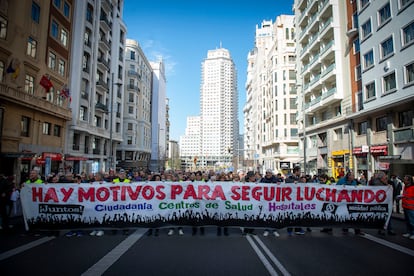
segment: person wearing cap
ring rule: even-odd
[[[113,183],[117,183],[121,182],[128,183],[130,182],[130,179],[126,178],[126,173],[124,169],[120,169],[119,174],[118,172],[118,177],[114,179],[113,178]]]

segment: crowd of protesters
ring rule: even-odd
[[[19,202],[19,190],[24,183],[52,184],[57,183],[97,183],[110,182],[114,183],[121,182],[164,181],[180,182],[185,181],[205,182],[220,181],[265,183],[317,183],[325,185],[370,185],[374,186],[383,185],[391,185],[394,192],[393,196],[395,207],[395,212],[400,213],[400,205],[402,200],[402,207],[407,225],[407,232],[404,236],[414,240],[414,208],[413,177],[408,175],[401,179],[393,174],[389,179],[385,173],[381,172],[374,173],[368,181],[363,174],[357,176],[351,171],[347,172],[343,177],[336,179],[325,174],[311,176],[303,174],[300,167],[295,167],[291,173],[284,175],[280,173],[275,174],[270,168],[263,174],[252,171],[245,172],[241,170],[237,172],[217,172],[213,170],[203,171],[165,171],[160,173],[147,170],[127,170],[121,169],[117,172],[113,170],[106,172],[71,174],[53,174],[43,177],[35,170],[31,170],[28,178],[20,185],[16,184],[13,177],[0,176],[0,209],[1,229],[10,229],[9,218],[21,214]],[[289,235],[295,234],[300,235],[306,234],[304,230],[300,227],[287,229]],[[280,235],[276,229],[265,229],[263,235],[268,236],[271,230],[276,238]],[[104,233],[102,229],[95,229],[89,235],[102,236]],[[194,236],[199,229],[200,234],[204,234],[204,228],[192,227]],[[245,228],[242,234],[255,234],[253,228]],[[66,236],[81,235],[83,233],[70,231]],[[323,228],[321,232],[332,233],[332,228]],[[387,230],[389,235],[395,235],[390,225]],[[157,235],[159,229],[151,229],[147,232],[151,235],[154,230]],[[167,235],[172,235],[175,228],[170,228]],[[178,228],[179,236],[184,234],[182,228]],[[224,227],[224,233],[228,236],[228,229]],[[361,233],[360,229],[355,229],[356,235]],[[222,228],[218,228],[217,233],[221,235]],[[383,234],[381,228],[378,234]],[[308,232],[313,231],[307,227]],[[347,233],[347,228],[342,230]]]

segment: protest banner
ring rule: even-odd
[[[306,183],[290,184],[277,184],[230,182],[132,182],[134,183],[50,184],[25,184],[21,192],[22,203],[24,218],[28,228],[41,229],[105,228],[162,227],[193,225],[199,226],[206,225],[281,228],[292,226],[328,226],[370,228],[382,228],[386,226],[391,216],[392,208],[392,188],[388,186],[343,186]]]

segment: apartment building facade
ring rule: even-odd
[[[13,1],[0,5],[0,142],[0,173],[8,176],[13,175],[17,184],[25,180],[31,169],[37,169],[42,175],[64,170],[64,146],[66,142],[65,134],[67,127],[67,122],[71,120],[69,71],[71,67],[70,61],[71,55],[71,40],[73,36],[72,24],[74,17],[74,1],[70,0],[60,1]]]
[[[152,68],[150,64],[137,41],[127,38],[125,50],[125,79],[124,86],[125,90],[123,118],[123,139],[117,149],[117,160],[120,160],[118,165],[125,169],[144,169],[148,168],[151,157],[151,112],[152,90]]]
[[[347,20],[346,6],[348,1],[336,0],[331,1],[325,0],[317,1],[295,0],[294,5],[296,31],[298,104],[298,114],[297,118],[299,125],[298,131],[301,142],[302,165],[306,174],[315,174],[326,173],[335,177],[341,177],[349,170],[353,168],[350,145],[351,137],[348,123],[346,116],[352,114],[352,99],[350,75],[350,62],[349,58],[347,30],[346,26]]]
[[[123,8],[123,1],[107,0],[100,0],[94,1],[89,0],[85,1],[75,1],[74,10],[74,21],[72,38],[71,75],[70,87],[73,92],[71,96],[72,119],[68,124],[65,164],[65,169],[74,173],[105,171],[116,168],[117,158],[117,147],[123,140],[123,118],[122,113],[124,101],[124,60],[126,27],[122,20]]]
[[[353,34],[352,39],[353,51],[360,55],[360,65],[353,69],[361,80],[361,86],[355,98],[355,114],[348,116],[352,132],[352,149],[356,171],[370,177],[375,171],[385,171],[402,177],[406,174],[412,174],[414,167],[414,45],[414,1],[392,0],[371,1],[365,0],[359,0],[354,3],[353,21],[348,32]]]

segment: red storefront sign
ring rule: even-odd
[[[388,146],[386,145],[379,145],[377,146],[372,146],[370,147],[370,151],[372,154],[379,155],[388,155]]]
[[[47,159],[45,158],[50,157],[52,161],[61,161],[62,159],[62,154],[58,153],[55,153],[46,152],[42,153],[42,159]]]
[[[88,160],[88,158],[81,156],[66,156],[65,159],[67,161],[84,161]]]
[[[58,153],[44,152],[41,157],[41,158],[36,159],[36,164],[39,165],[44,165],[46,161],[46,158],[50,157],[51,161],[62,161],[62,154]]]

